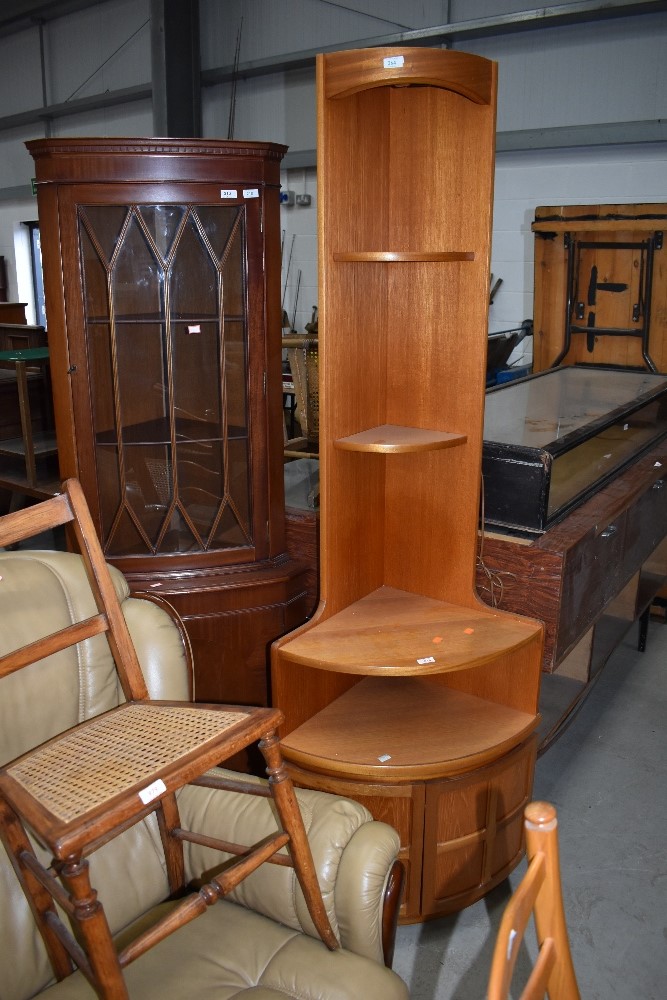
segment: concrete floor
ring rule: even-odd
[[[613,654],[585,703],[561,738],[537,762],[534,798],[551,801],[557,807],[565,909],[582,1000],[661,1000],[667,996],[667,694],[667,624],[651,621],[646,653],[637,652],[635,627]],[[422,924],[399,927],[394,969],[408,984],[412,1000],[484,1000],[496,932],[510,892],[526,868],[523,862],[510,878],[483,900],[459,914]],[[522,971],[535,951],[532,925],[515,973],[519,993]]]

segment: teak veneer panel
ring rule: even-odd
[[[541,627],[536,623],[480,608],[476,610],[446,603],[384,586],[311,629],[306,629],[281,648],[289,660],[309,667],[337,672],[379,676],[384,675],[435,674],[477,667],[534,641]]]
[[[300,766],[330,775],[338,774],[390,782],[439,778],[474,769],[502,756],[529,735],[537,726],[537,717],[461,692],[445,688],[427,679],[399,678],[366,678],[281,741],[285,758]],[[416,718],[418,722],[418,740],[415,731]]]
[[[394,48],[377,48],[353,50],[345,54],[345,59],[336,59],[329,62],[324,91],[326,99],[347,97],[369,88],[392,86],[429,86],[453,91],[476,103],[489,105],[495,98],[494,65],[486,59],[468,53],[449,51],[447,63],[443,64],[440,50],[407,47],[401,50]]]

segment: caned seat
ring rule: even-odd
[[[169,934],[201,914],[265,861],[293,865],[316,929],[331,950],[339,946],[325,912],[303,823],[290,781],[284,769],[276,732],[283,715],[276,709],[150,701],[145,682],[79,483],[69,479],[58,496],[0,519],[0,548],[61,525],[71,524],[80,548],[98,613],[0,657],[0,679],[92,636],[106,634],[126,702],[53,738],[0,768],[0,820],[2,837],[46,945],[57,979],[63,979],[78,965],[101,997],[127,997],[122,969]],[[163,919],[116,952],[102,904],[90,883],[87,856],[152,812],[156,812],[173,899],[180,899]],[[283,828],[251,847],[224,842],[181,827],[175,794],[187,783],[225,789],[230,784],[205,772],[258,739],[270,778],[268,787],[247,782],[245,792],[272,796]],[[234,862],[193,891],[185,885],[183,845],[187,840],[239,856]],[[28,837],[29,831],[53,856],[48,868],[40,863]],[[79,929],[74,935],[58,913],[59,905]]]

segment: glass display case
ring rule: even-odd
[[[490,390],[486,396],[483,451],[484,519],[486,527],[499,527],[515,533],[530,535],[544,531],[603,484],[667,434],[667,376],[619,369],[568,366],[548,370]]]

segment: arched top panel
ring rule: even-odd
[[[495,91],[496,64],[482,57],[463,52],[405,46],[401,47],[360,49],[319,55],[320,69],[324,71],[324,92],[326,98],[343,98],[368,89],[389,86],[430,86],[455,92],[477,104],[487,105],[493,103]]]

